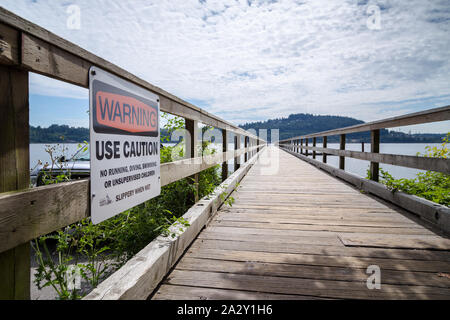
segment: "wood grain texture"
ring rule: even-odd
[[[173,299],[189,297],[189,299],[214,299],[231,298],[235,295],[250,300],[265,294],[270,299],[450,299],[450,280],[443,275],[450,273],[450,251],[448,247],[449,240],[434,228],[422,223],[413,215],[378,198],[364,194],[317,168],[283,151],[268,146],[260,155],[261,161],[253,166],[232,195],[236,199],[232,207],[223,207],[200,234],[154,294],[152,299]],[[366,283],[368,278],[367,269],[369,265],[378,265],[381,270],[381,290],[368,290]],[[266,164],[279,162],[277,173],[269,175],[263,174]],[[342,239],[349,241],[347,246]]]
[[[29,172],[29,119],[28,96],[28,72],[5,66],[0,64],[0,183],[0,193],[16,190],[22,190],[28,188],[30,179]],[[0,295],[0,299],[29,299],[30,295],[30,245],[27,239],[15,243],[4,250],[0,250]],[[26,219],[21,211],[13,213],[22,219]],[[1,237],[0,242],[2,244],[7,241],[11,235],[7,237]],[[0,228],[4,227],[4,223],[0,222]]]
[[[0,64],[14,65],[19,63],[19,54],[20,50],[19,45],[19,32],[16,30],[5,25],[0,23]]]
[[[404,193],[400,191],[392,192],[385,186],[374,181],[368,180],[356,175],[323,163],[319,161],[285,150],[290,154],[307,162],[355,186],[360,190],[376,196],[411,212],[419,216],[423,220],[436,226],[445,233],[450,234],[450,208],[422,198]]]

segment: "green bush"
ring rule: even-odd
[[[388,172],[380,169],[380,183],[384,184],[390,190],[394,192],[399,191],[418,196],[445,206],[450,206],[450,175],[440,172],[428,171],[417,174],[416,178],[412,179],[396,179]],[[418,156],[438,158],[450,158],[450,150],[447,145],[449,143],[450,133],[448,133],[446,137],[442,139],[442,144],[438,147],[427,146],[425,154],[417,153]]]

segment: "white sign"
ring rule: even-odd
[[[111,74],[96,67],[92,67],[89,73],[90,109],[90,136],[91,184],[90,188],[91,202],[91,218],[93,223],[97,224],[141,203],[159,195],[161,190],[160,175],[160,144],[159,121],[159,100],[158,96],[138,86]]]

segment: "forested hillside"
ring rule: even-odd
[[[293,114],[286,118],[282,118],[270,119],[266,121],[247,123],[240,126],[244,129],[268,129],[268,137],[270,140],[270,129],[279,129],[280,140],[292,137],[339,128],[365,123],[363,121],[348,117],[325,115],[316,115],[300,113],[301,114]],[[382,142],[389,143],[439,143],[446,133],[440,134],[411,134],[390,130],[383,129],[380,133]],[[370,132],[361,132],[347,135],[347,141],[359,142],[361,141],[370,142]],[[340,136],[330,136],[328,139],[329,142],[337,142]]]

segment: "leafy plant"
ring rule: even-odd
[[[384,184],[387,188],[393,192],[400,191],[421,197],[426,199],[446,206],[450,206],[450,175],[440,172],[429,171],[418,173],[414,179],[396,179],[388,172],[380,168],[380,183]],[[417,153],[418,156],[438,158],[450,158],[450,149],[446,146],[449,142],[450,134],[449,132],[446,137],[442,139],[442,144],[438,147],[427,146],[425,154]],[[370,172],[368,169],[368,177],[370,180]]]

